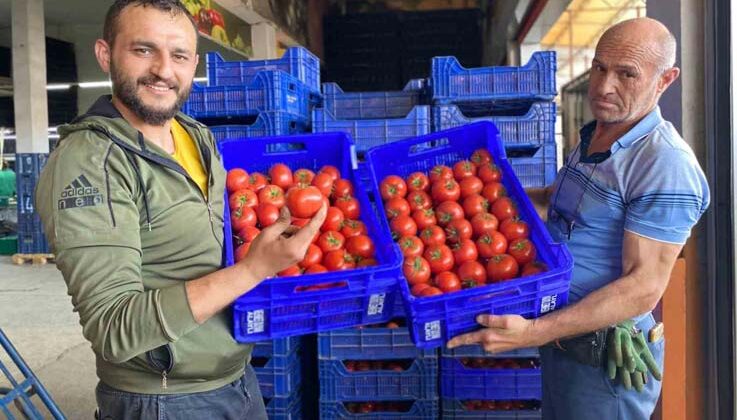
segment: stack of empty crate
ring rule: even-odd
[[[381,325],[330,331],[318,334],[318,362],[320,389],[320,418],[324,420],[333,419],[369,419],[374,420],[395,419],[438,419],[439,411],[438,388],[438,363],[437,350],[419,350],[412,342],[407,328],[400,325],[402,320]]]
[[[320,60],[303,47],[288,48],[281,59],[245,61],[226,61],[216,52],[211,52],[206,55],[208,80],[207,86],[194,85],[189,98],[182,111],[208,125],[217,139],[256,137],[309,132],[309,120],[312,107],[320,102]]]
[[[40,216],[35,212],[34,201],[34,190],[40,174],[48,160],[48,154],[34,153],[17,153],[15,161],[18,227],[17,236],[18,252],[24,254],[49,253],[49,248],[44,234]],[[81,176],[66,187],[58,205],[71,204],[80,199],[94,199],[93,187]]]
[[[265,342],[259,342],[254,345],[251,362],[257,377],[268,415],[270,419],[295,420],[302,418],[303,407],[303,377],[304,341],[302,337],[288,337]]]
[[[535,52],[526,65],[518,67],[491,67],[466,69],[453,57],[435,57],[432,62],[432,75],[430,79],[433,105],[433,130],[438,131],[482,120],[492,121],[497,125],[508,156],[516,174],[524,187],[543,187],[553,183],[557,170],[557,153],[555,137],[556,106],[552,101],[556,94],[555,76],[556,70],[556,55],[553,51]]]

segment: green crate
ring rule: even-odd
[[[17,253],[17,235],[9,235],[11,236],[0,237],[0,255],[12,255]]]

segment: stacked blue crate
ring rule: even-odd
[[[381,326],[371,326],[325,332],[318,335],[318,364],[320,384],[320,419],[350,419],[437,418],[439,414],[438,385],[438,358],[436,350],[418,349],[412,342],[407,328],[389,324]]]
[[[296,420],[301,418],[303,409],[302,392],[303,342],[301,337],[289,337],[274,340],[255,343],[252,353],[251,363],[256,374],[269,418],[283,420]]]
[[[18,223],[18,252],[26,254],[37,253],[49,253],[49,247],[45,238],[41,221],[35,210],[34,201],[34,189],[39,176],[48,158],[48,154],[26,153],[18,153],[16,157],[16,183]]]
[[[467,69],[462,67],[454,57],[434,57],[432,64],[432,76],[430,80],[433,105],[433,130],[438,131],[483,120],[491,121],[496,124],[509,155],[512,166],[524,187],[545,187],[554,181],[557,170],[557,156],[555,141],[556,106],[552,101],[556,94],[555,78],[556,64],[555,52],[535,52],[526,65],[518,67],[491,67]]]

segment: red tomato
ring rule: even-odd
[[[392,219],[397,216],[402,215],[410,215],[411,211],[409,203],[403,198],[396,197],[389,200],[385,203],[385,212],[388,219]]]
[[[330,197],[332,193],[334,181],[329,173],[322,172],[314,176],[312,180],[311,185],[315,186],[325,197]]]
[[[485,198],[492,204],[498,199],[502,197],[506,196],[506,190],[502,183],[496,182],[491,182],[493,183],[486,184],[481,191],[481,195]]]
[[[282,207],[286,204],[286,200],[283,189],[276,185],[268,185],[260,190],[258,194],[258,201],[261,203],[269,203],[274,205],[278,208]]]
[[[302,274],[300,267],[296,265],[293,265],[282,271],[278,272],[278,277],[287,277],[298,276]]]
[[[230,195],[229,202],[230,209],[233,210],[237,209],[243,206],[248,207],[254,207],[258,204],[259,200],[257,194],[253,191],[249,189],[242,189],[236,191]]]
[[[321,264],[315,264],[307,268],[304,272],[304,274],[312,274],[323,273],[328,272],[327,268]]]
[[[414,257],[410,258],[405,258],[403,265],[403,273],[409,285],[413,286],[420,283],[428,283],[431,275],[430,266],[427,260],[421,257]]]
[[[272,184],[276,185],[285,190],[286,190],[293,186],[294,182],[293,175],[291,169],[286,165],[281,163],[277,163],[269,169],[269,175]]]
[[[536,254],[536,248],[528,238],[520,238],[510,241],[507,252],[518,262],[519,266],[522,266],[535,260]]]
[[[466,261],[459,266],[456,272],[462,284],[463,288],[471,288],[484,285],[486,281],[486,270],[484,266],[477,261]]]
[[[529,229],[527,223],[523,221],[517,217],[513,217],[507,219],[503,221],[499,227],[499,231],[505,235],[507,239],[511,241],[516,239],[527,238],[529,235]]]
[[[380,192],[381,196],[384,201],[397,197],[404,198],[407,193],[407,186],[403,179],[396,175],[389,175],[381,181],[380,186]]]
[[[260,203],[256,208],[256,213],[259,224],[263,228],[267,227],[275,223],[279,216],[279,209],[274,205],[270,203]]]
[[[342,196],[335,201],[335,206],[339,208],[344,214],[346,218],[354,220],[359,219],[360,215],[360,209],[358,201],[353,197],[349,195],[344,195],[346,196]]]
[[[414,296],[421,296],[422,291],[427,288],[432,287],[429,283],[423,282],[422,283],[418,283],[412,286],[410,290],[411,294]],[[429,272],[429,267],[428,269],[428,274]]]
[[[295,184],[301,184],[310,185],[315,177],[315,173],[308,169],[302,168],[294,172],[293,177]]]
[[[421,210],[417,209],[412,213],[412,217],[415,221],[417,225],[418,229],[423,229],[432,225],[437,225],[437,220],[434,211],[431,209],[427,209]]]
[[[310,244],[306,253],[303,259],[299,264],[300,268],[306,269],[321,262],[323,255],[322,249],[314,244]]]
[[[379,265],[376,259],[374,258],[360,258],[360,259],[356,265],[358,267],[366,267]]]
[[[425,246],[442,245],[446,242],[446,235],[442,228],[436,225],[430,225],[421,231],[419,236]]]
[[[334,271],[345,270],[355,268],[355,262],[351,256],[343,249],[337,250],[325,253],[322,263],[329,271]]]
[[[477,169],[475,165],[472,162],[465,160],[456,163],[453,168],[454,175],[455,179],[459,181],[463,179],[468,177],[475,176]]]
[[[226,186],[227,190],[231,193],[239,190],[248,188],[248,179],[249,175],[246,171],[240,168],[235,168],[228,171],[226,178]]]
[[[246,243],[253,241],[260,233],[259,229],[253,226],[247,226],[238,232],[238,237],[242,239]]]
[[[329,174],[330,174],[334,181],[336,181],[341,178],[339,177],[341,176],[340,171],[334,166],[330,165],[326,165],[321,168],[319,172],[325,172]]]
[[[465,219],[457,219],[453,220],[446,226],[445,231],[448,242],[453,244],[458,243],[466,239],[471,239],[473,231],[471,223]]]
[[[345,243],[345,237],[340,233],[336,231],[328,231],[321,234],[318,240],[317,244],[324,253],[327,253],[333,251],[338,250],[343,248]]]
[[[457,275],[450,271],[446,271],[440,273],[435,276],[434,283],[442,292],[447,293],[456,291],[461,290],[461,283]]]
[[[340,231],[346,239],[354,236],[363,235],[367,235],[367,230],[365,224],[361,221],[345,219],[342,229]]]
[[[409,191],[427,191],[430,186],[430,181],[428,177],[424,173],[420,172],[413,172],[407,179],[407,186]]]
[[[343,223],[345,219],[343,212],[339,208],[331,206],[328,209],[325,221],[321,227],[321,231],[325,232],[328,231],[341,231]]]
[[[429,177],[432,184],[437,183],[441,180],[453,179],[453,171],[450,167],[443,165],[437,165],[431,169]]]
[[[436,208],[436,216],[438,220],[438,224],[444,227],[453,220],[463,219],[465,215],[463,208],[460,204],[454,201],[446,201],[439,204]]]
[[[337,199],[347,196],[353,196],[354,190],[353,184],[349,180],[341,178],[335,181],[333,187],[333,193],[332,198]]]
[[[523,268],[520,276],[527,276],[546,272],[548,269],[547,265],[541,262],[537,261],[526,263]]]
[[[311,219],[299,218],[294,218],[293,216],[291,223],[291,225],[293,225],[301,228],[305,226],[309,221]],[[317,235],[319,236],[319,231]]]
[[[420,297],[427,297],[439,295],[441,295],[444,293],[439,289],[435,287],[431,286],[430,287],[423,289],[420,293]]]
[[[465,239],[455,244],[452,247],[454,259],[456,265],[460,265],[466,262],[471,261],[476,261],[478,258],[478,252],[475,243],[470,239]]]
[[[492,233],[483,235],[478,238],[476,242],[478,252],[480,257],[485,258],[489,258],[493,256],[502,254],[506,251],[508,243],[504,235],[498,232],[492,232]]]
[[[375,253],[375,247],[373,242],[369,236],[363,235],[359,235],[347,239],[345,243],[345,248],[347,252],[354,256],[362,258],[372,258]]]
[[[445,271],[450,271],[453,267],[454,261],[452,252],[448,246],[444,245],[435,245],[426,247],[423,256],[430,264],[431,273],[436,274]]]
[[[489,213],[483,212],[479,213],[472,217],[471,221],[473,233],[473,236],[477,238],[483,235],[496,231],[499,225],[498,221],[495,216]]]
[[[476,149],[473,153],[470,159],[474,164],[478,166],[484,164],[490,163],[493,161],[491,155],[488,150],[484,149]]]
[[[483,189],[484,185],[482,181],[478,177],[474,176],[470,176],[461,180],[459,183],[461,190],[461,198],[464,198],[474,194],[479,194]]]
[[[417,256],[421,256],[424,250],[424,243],[418,237],[414,236],[405,236],[400,238],[398,242],[403,254],[404,258],[409,258]]]
[[[405,236],[415,236],[417,233],[417,226],[414,220],[409,216],[396,216],[390,223],[390,227],[392,232],[392,236],[396,239]]]
[[[255,172],[249,175],[248,182],[248,186],[247,188],[257,192],[264,188],[268,184],[268,180],[265,175]]]
[[[247,254],[251,244],[250,242],[240,245],[234,252],[234,258],[236,262],[241,261]]]
[[[471,218],[475,216],[480,213],[487,213],[489,206],[489,202],[485,198],[478,194],[474,194],[467,197],[463,200],[463,206],[466,217]]]
[[[479,178],[486,184],[494,182],[500,182],[502,178],[502,175],[498,167],[492,163],[488,163],[480,166],[477,173]]]
[[[320,208],[323,202],[323,196],[317,188],[312,186],[298,185],[288,189],[286,196],[286,204],[290,211],[292,216],[300,218],[311,218]]]
[[[257,216],[255,211],[250,207],[242,207],[239,209],[237,209],[231,212],[231,222],[232,230],[236,232],[241,230],[248,226],[256,226],[257,220]]]
[[[507,254],[499,254],[501,255],[496,255],[490,258],[487,264],[487,277],[490,282],[498,282],[511,279],[517,276],[519,269],[517,261],[511,256]]]
[[[519,215],[515,204],[510,197],[501,197],[492,204],[491,211],[497,218],[501,223],[506,219]]]
[[[433,184],[431,190],[432,197],[435,202],[454,201],[459,201],[461,192],[459,184],[453,179],[447,179]]]
[[[412,211],[424,209],[430,209],[432,206],[432,200],[426,192],[422,191],[411,191],[407,197],[408,203]]]

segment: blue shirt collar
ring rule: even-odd
[[[627,148],[631,146],[639,140],[645,137],[664,121],[661,114],[659,106],[657,106],[631,129],[616,141],[611,148],[611,153],[615,152],[620,148]],[[590,142],[596,127],[596,121],[592,121],[581,128],[580,133],[581,142],[587,146]]]

